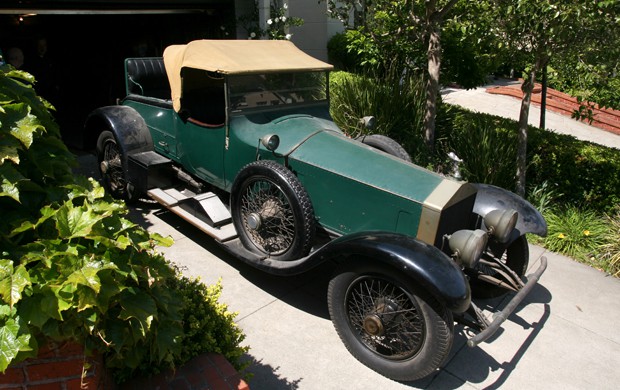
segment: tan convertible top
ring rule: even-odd
[[[224,74],[240,74],[295,71],[331,70],[333,66],[309,56],[295,46],[292,42],[284,40],[196,40],[184,45],[173,45],[166,48],[163,54],[164,62],[171,88],[174,108],[177,112],[180,108],[181,84],[181,69],[185,67],[204,70]]]

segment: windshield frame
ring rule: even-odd
[[[329,92],[329,70],[316,70],[314,71],[279,72],[275,73],[264,72],[260,73],[225,75],[226,106],[229,116],[237,116],[260,112],[265,112],[287,110],[293,108],[329,105],[329,100],[330,96]],[[244,84],[237,84],[245,78],[246,82],[249,78],[262,78],[262,82],[267,78],[275,78],[281,76],[294,78],[305,74],[321,75],[321,80],[315,88],[311,86],[298,88],[280,89],[269,88],[263,89],[258,88],[243,90]],[[292,102],[286,102],[278,95],[282,93],[289,93],[302,92],[305,91],[315,91],[321,93],[324,97],[317,99],[307,100],[303,100]],[[265,100],[265,104],[259,105],[250,105],[243,106],[243,103],[234,103],[233,100],[241,98],[246,99],[245,104],[250,94],[260,94],[274,94],[272,100]],[[279,103],[273,104],[276,100]],[[235,89],[240,87],[241,90]]]

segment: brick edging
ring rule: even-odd
[[[597,105],[593,105],[593,120],[591,124],[586,120],[580,120],[582,122],[613,133],[620,135],[620,110],[615,110],[607,108],[602,108]],[[578,110],[580,105],[576,98],[556,90],[548,88],[547,93],[547,99],[546,103],[549,110],[565,115],[571,116],[575,110]],[[486,89],[486,93],[511,96],[522,100],[523,94],[519,85],[490,87]],[[536,84],[532,95],[532,103],[539,105],[541,104],[541,88],[539,84]]]
[[[156,375],[146,378],[134,378],[117,386],[118,390],[182,389],[195,390],[200,389],[223,390],[250,390],[249,385],[242,379],[240,374],[236,371],[232,365],[223,355],[215,353],[206,353],[195,357],[181,367],[176,370]]]

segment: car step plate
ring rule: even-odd
[[[216,195],[211,193],[199,195],[192,200],[199,202],[204,209],[206,205],[211,207],[209,218],[213,215],[223,225],[211,225],[204,220],[182,206],[181,202],[191,199],[175,189],[165,189],[156,188],[148,191],[149,196],[188,222],[201,230],[210,236],[221,242],[225,242],[238,236],[233,224],[229,221],[231,220],[229,212]],[[216,212],[212,212],[214,202],[216,204],[215,208]],[[224,218],[228,212],[228,219]],[[223,207],[227,213],[222,212]],[[213,196],[204,196],[209,194]],[[216,201],[212,198],[218,199]],[[219,202],[218,206],[216,202]]]

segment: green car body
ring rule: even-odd
[[[97,151],[104,184],[115,195],[131,201],[146,193],[208,234],[235,256],[264,271],[283,275],[303,272],[330,260],[340,264],[329,290],[330,314],[346,346],[360,361],[384,375],[397,380],[410,380],[426,376],[439,366],[452,339],[452,318],[481,332],[469,344],[473,345],[487,339],[508,315],[497,321],[486,321],[471,300],[472,288],[497,295],[497,288],[519,292],[512,303],[519,303],[545,270],[543,264],[526,284],[521,279],[528,265],[526,233],[546,235],[546,221],[529,203],[508,191],[482,184],[471,184],[431,172],[383,148],[348,136],[332,121],[329,112],[328,74],[332,67],[300,52],[289,42],[261,41],[196,41],[167,48],[163,58],[134,58],[125,60],[127,95],[118,105],[98,108],[88,117],[85,127],[87,144]],[[361,319],[352,315],[357,285],[383,283],[406,294],[419,313],[429,313],[422,301],[436,312],[420,316],[426,321],[425,342],[403,342],[411,352],[384,352],[385,344],[407,340],[406,332],[387,337],[388,322],[405,321],[395,314],[386,317],[385,311],[400,312],[408,305],[381,291]],[[445,336],[434,335],[433,327],[445,327]],[[436,343],[432,337],[447,338]]]

